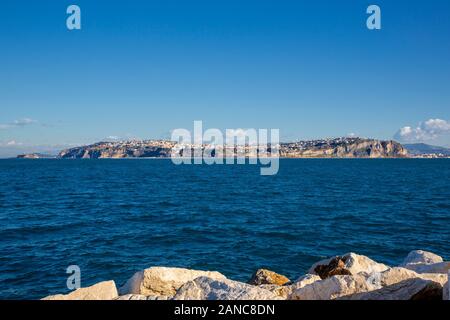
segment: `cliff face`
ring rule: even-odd
[[[170,157],[170,150],[174,144],[172,142],[160,141],[131,141],[129,142],[101,142],[91,145],[72,148],[64,150],[59,153],[58,158],[67,158],[71,159],[88,158],[128,158],[151,157]]]
[[[384,141],[372,139],[350,138],[337,138],[339,139],[323,140],[318,140],[295,143],[281,145],[280,156],[299,158],[319,158],[323,157],[348,158],[400,158],[408,156],[408,152],[400,143],[393,141]]]
[[[339,138],[335,139],[304,141],[289,143],[284,143],[280,145],[280,157],[299,158],[399,158],[408,156],[407,150],[400,144],[394,141],[383,141],[371,139],[351,138]],[[155,141],[149,141],[107,142],[102,142],[91,145],[73,148],[61,151],[58,157],[75,159],[80,158],[129,158],[150,157],[169,158],[171,153],[171,149],[175,144],[174,142],[161,140]]]

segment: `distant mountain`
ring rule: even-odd
[[[445,156],[450,156],[450,149],[448,148],[437,146],[430,145],[422,143],[417,143],[415,144],[404,144],[404,146],[408,151],[411,155],[415,155],[436,154],[441,154]]]
[[[384,141],[372,139],[354,138],[345,138],[325,139],[284,143],[280,143],[279,153],[281,157],[292,158],[401,158],[409,156],[406,150],[400,143],[393,141]],[[60,152],[57,158],[135,158],[150,157],[169,158],[171,155],[171,151],[175,143],[171,141],[161,140],[145,140],[143,141],[133,141],[101,142],[90,145],[67,149]],[[232,146],[226,146],[224,150],[227,156],[236,156],[236,149]],[[244,152],[246,156],[254,155],[254,152],[257,146],[247,147]]]

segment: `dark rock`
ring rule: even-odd
[[[324,279],[337,275],[351,275],[352,273],[348,270],[345,267],[345,262],[346,262],[345,258],[341,257],[333,257],[327,265],[318,265],[314,268],[314,272],[322,278],[320,279]]]

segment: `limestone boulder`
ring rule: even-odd
[[[285,299],[292,293],[292,289],[288,286],[282,286],[270,284],[263,284],[256,287],[269,291],[275,295],[276,296]]]
[[[443,262],[443,258],[433,253],[421,250],[414,250],[409,253],[400,266],[404,266],[410,264],[432,264],[439,263]]]
[[[290,281],[287,277],[266,269],[258,269],[253,275],[249,282],[247,283],[254,285],[276,285],[281,286],[286,284],[290,282]]]
[[[59,294],[45,297],[41,300],[112,300],[118,298],[118,292],[114,281],[104,281],[88,287],[76,289],[68,294]]]
[[[439,262],[441,263],[426,264],[422,264],[418,263],[414,264],[408,264],[403,266],[403,267],[414,271],[418,273],[430,273],[447,274],[450,269],[450,262]]]
[[[403,281],[408,279],[419,278],[419,275],[415,272],[411,270],[404,268],[399,267],[395,267],[387,270],[381,273],[380,274],[380,282],[381,286],[389,286]]]
[[[209,277],[199,277],[192,281],[190,281],[185,284],[179,289],[174,297],[174,300],[280,300],[282,298],[273,292],[269,290],[256,286],[226,279],[213,279]]]
[[[442,300],[442,286],[438,283],[431,281],[418,278],[412,278],[387,286],[381,288],[376,290],[353,294],[347,296],[341,297],[341,299],[348,300]]]
[[[352,253],[348,253],[342,256],[336,256],[329,259],[323,260],[315,264],[310,268],[309,273],[319,275],[323,279],[337,275],[355,275],[361,272],[369,274],[376,272],[382,272],[388,269],[389,267],[381,263],[376,262],[373,260],[365,256]]]
[[[321,280],[321,277],[317,275],[311,274],[307,274],[303,276],[302,276],[295,281],[295,282],[288,286],[294,291],[298,289],[300,289],[308,285]]]
[[[144,277],[144,271],[143,270],[137,272],[123,284],[124,285],[118,289],[120,295],[126,295],[135,294],[139,295],[141,292],[141,285],[143,281]]]
[[[434,273],[428,274],[426,273],[420,274],[408,269],[400,267],[395,267],[387,270],[381,273],[380,274],[380,282],[381,286],[389,286],[393,284],[401,282],[408,279],[418,278],[433,281],[438,283],[443,286],[447,280],[447,276],[444,274],[440,274]]]
[[[371,283],[367,281],[365,277],[361,275],[337,275],[322,280],[316,281],[294,291],[288,298],[291,300],[330,300],[345,296],[377,289]]]
[[[181,268],[158,267],[152,267],[136,273],[119,289],[120,295],[133,294],[138,294],[148,296],[152,296],[165,298],[174,296],[176,292],[182,285],[199,277],[206,277],[217,280],[227,278],[219,272],[204,271],[187,269]]]
[[[301,277],[296,281],[294,283],[281,286],[279,285],[272,285],[274,284],[268,285],[270,284],[260,285],[259,287],[270,291],[274,293],[276,295],[284,299],[287,299],[294,291],[314,282],[317,281],[321,280],[321,279],[318,275],[314,275],[308,274],[306,275]]]
[[[445,262],[442,257],[430,252],[425,251],[421,250],[415,250],[411,251],[400,266],[407,269],[412,270],[418,273],[446,274],[450,268],[450,262]]]

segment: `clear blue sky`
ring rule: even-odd
[[[429,118],[450,121],[450,1],[370,1],[348,0],[334,1],[196,0],[124,1],[79,0],[67,1],[35,1],[8,0],[0,2],[0,146],[74,144],[94,142],[109,136],[149,138],[167,138],[174,128],[192,128],[193,120],[204,120],[204,127],[229,128],[279,128],[283,140],[341,136],[353,133],[360,136],[389,139],[402,127],[410,126],[414,129]],[[80,5],[82,12],[82,31],[69,31],[66,27],[66,7],[71,4]],[[380,5],[382,12],[382,31],[371,31],[366,28],[366,7],[371,4]],[[434,141],[443,145],[450,143],[445,134]]]

